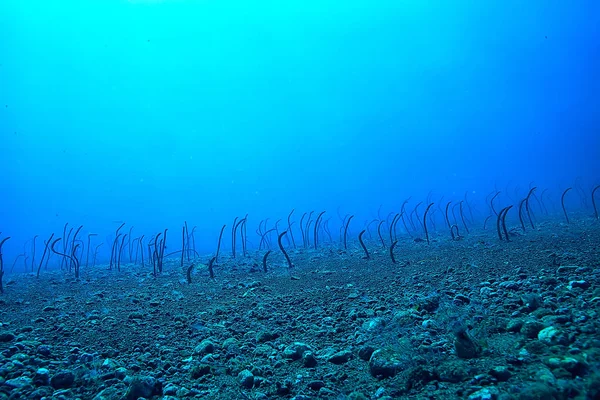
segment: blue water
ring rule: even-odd
[[[511,193],[513,200],[526,194],[531,183],[548,192],[555,205],[565,187],[577,185],[587,192],[600,181],[600,3],[596,1],[354,1],[63,1],[59,2],[2,0],[0,6],[0,238],[11,236],[4,246],[5,268],[19,253],[31,254],[31,239],[38,234],[37,247],[53,232],[62,237],[63,225],[84,226],[81,237],[98,232],[95,243],[105,242],[100,258],[106,260],[115,229],[124,221],[136,237],[170,229],[173,250],[177,249],[182,222],[196,227],[197,248],[203,254],[214,252],[220,227],[247,213],[250,235],[267,216],[271,225],[294,209],[298,220],[303,212],[326,210],[332,227],[342,223],[338,215],[357,214],[353,235],[382,208],[384,217],[413,195],[412,206],[433,191],[432,201],[460,201],[468,191],[479,227],[488,212],[485,197],[495,190]],[[584,207],[574,190],[569,206]]]

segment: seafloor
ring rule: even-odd
[[[179,260],[167,260],[164,273],[154,279],[149,267],[126,265],[120,273],[103,266],[81,271],[80,282],[62,271],[43,272],[39,279],[31,275],[5,275],[5,292],[0,298],[0,399],[185,399],[189,398],[232,399],[600,399],[600,221],[586,215],[572,216],[568,225],[558,218],[523,232],[513,226],[510,242],[500,241],[495,229],[479,230],[453,242],[446,232],[433,233],[431,245],[404,236],[395,249],[396,265],[377,241],[367,242],[372,256],[368,261],[355,240],[350,251],[340,250],[340,244],[324,244],[322,248],[290,251],[294,267],[290,272],[276,245],[268,261],[268,273],[262,271],[262,253],[235,260],[223,254],[215,268],[216,279],[210,281],[205,265],[197,265],[189,285]]]

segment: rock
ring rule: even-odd
[[[255,378],[251,371],[245,369],[238,374],[238,378],[241,386],[247,389],[251,389],[253,387],[254,383],[254,378]]]
[[[487,387],[479,390],[475,392],[468,396],[467,400],[494,400],[498,399],[499,394],[500,394],[497,388],[493,387]]]
[[[193,379],[197,379],[203,376],[211,374],[212,372],[210,365],[204,364],[200,364],[202,365],[198,365],[191,368],[190,372]]]
[[[546,385],[553,387],[556,385],[557,381],[556,377],[554,375],[549,369],[545,368],[541,368],[536,372],[535,376],[536,380]]]
[[[49,374],[49,370],[45,368],[38,368],[36,372],[33,379],[33,383],[37,386],[46,386],[49,384],[50,380]]]
[[[362,326],[362,328],[366,331],[377,331],[384,327],[385,327],[386,323],[385,319],[378,317],[376,317],[364,322]]]
[[[133,378],[127,391],[125,395],[125,399],[130,400],[135,400],[141,397],[149,398],[153,395],[155,391],[156,379],[150,376],[139,376],[134,378]]]
[[[568,273],[576,271],[578,268],[578,266],[576,265],[565,265],[567,266],[562,266],[558,267],[556,272],[559,274]]]
[[[569,342],[568,335],[564,333],[557,328],[551,326],[543,329],[539,332],[537,336],[539,341],[547,345],[567,345]]]
[[[459,358],[468,359],[476,358],[480,356],[482,351],[481,345],[474,340],[468,333],[463,331],[464,332],[458,332],[455,336],[454,345],[456,354]]]
[[[520,330],[522,334],[531,339],[536,338],[541,330],[544,329],[544,324],[538,321],[534,320],[529,320],[524,323]]]
[[[506,327],[507,332],[511,332],[515,333],[521,331],[522,328],[524,323],[521,319],[510,319]]]
[[[438,326],[435,320],[429,319],[425,319],[421,324],[422,327],[427,330],[435,330],[439,327]]]
[[[64,370],[53,375],[50,381],[51,386],[55,389],[61,389],[68,388],[72,386],[75,380],[75,376],[73,372],[69,370]]]
[[[309,381],[308,386],[309,388],[314,391],[319,391],[320,389],[325,387],[325,383],[321,380],[314,380],[310,382]]]
[[[37,349],[37,353],[43,356],[47,357],[51,355],[51,346],[47,345],[39,345]]]
[[[92,400],[104,400],[119,399],[122,395],[122,391],[118,388],[114,387],[110,387],[100,391]]]
[[[291,345],[285,348],[283,354],[284,358],[289,358],[293,360],[298,360],[302,358],[303,353],[310,350],[309,346],[303,343],[300,342],[296,342]]]
[[[466,305],[470,304],[470,299],[464,295],[460,294],[459,294],[455,296],[453,300],[453,303],[458,306]]]
[[[369,345],[366,345],[360,348],[358,353],[359,357],[360,358],[365,361],[369,361],[372,355],[375,350],[375,348]]]
[[[257,334],[256,339],[258,343],[265,343],[273,340],[279,337],[279,335],[280,334],[271,332],[262,331]]]
[[[140,312],[135,311],[131,313],[128,316],[129,319],[134,320],[141,319],[139,320],[144,319],[144,314]]]
[[[551,399],[555,399],[557,394],[557,390],[550,386],[539,382],[535,382],[537,383],[530,384],[521,389],[521,391],[518,397],[519,400],[528,400]]]
[[[239,341],[236,339],[231,337],[224,340],[222,344],[222,348],[226,350],[232,349],[236,350],[239,349]]]
[[[569,282],[568,288],[571,289],[576,288],[587,289],[591,286],[590,283],[584,280],[580,280],[576,281],[573,281]]]
[[[53,393],[53,389],[49,386],[43,386],[38,388],[32,392],[28,395],[28,399],[34,399],[51,398]]]
[[[25,376],[21,376],[13,379],[9,379],[4,382],[4,385],[8,387],[13,389],[27,387],[27,386],[31,386],[32,382],[31,378]]]
[[[5,343],[9,342],[15,339],[15,335],[11,332],[4,331],[6,332],[0,332],[0,342]]]
[[[409,391],[414,388],[421,388],[425,387],[428,383],[439,379],[439,376],[434,372],[428,369],[423,366],[418,366],[411,369],[406,380],[406,387]]]
[[[439,380],[443,382],[458,383],[467,379],[468,374],[464,367],[464,362],[456,360],[458,361],[451,361],[444,363],[437,369],[439,376]]]
[[[314,355],[311,351],[307,351],[302,355],[303,363],[304,367],[308,368],[312,368],[316,366],[317,365],[317,361]]]
[[[110,369],[113,370],[119,367],[119,364],[115,360],[108,358],[104,360],[102,364],[102,367],[106,369]]]
[[[215,349],[215,346],[213,342],[207,339],[204,339],[200,344],[195,347],[194,352],[196,354],[202,355],[214,353]]]
[[[519,290],[520,289],[520,285],[518,282],[512,281],[504,281],[506,282],[502,282],[497,286],[502,289],[515,290]]]
[[[120,380],[124,380],[127,375],[127,369],[123,367],[119,367],[115,369],[114,374],[115,378]]]
[[[570,373],[574,376],[582,376],[586,373],[588,368],[587,364],[580,360],[576,358],[567,356],[560,360],[560,367],[564,369]]]
[[[507,366],[496,366],[490,370],[489,374],[498,380],[498,381],[503,382],[507,381],[512,375]]]
[[[328,362],[339,365],[347,362],[351,359],[352,355],[352,353],[348,350],[345,350],[335,353],[328,358]]]
[[[408,367],[408,360],[401,359],[399,355],[387,349],[378,349],[372,353],[369,363],[370,372],[373,377],[380,378],[389,378],[395,376],[398,372],[402,371]]]

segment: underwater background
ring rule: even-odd
[[[578,1],[355,1],[120,1],[108,0],[50,1],[0,0],[0,399],[163,400],[193,399],[470,400],[598,400],[600,393],[600,1]]]
[[[485,197],[495,190],[522,197],[533,184],[546,189],[557,211],[561,191],[576,184],[587,192],[597,183],[600,169],[600,3],[596,1],[311,1],[5,1],[0,2],[0,141],[1,179],[0,232],[13,238],[4,245],[5,264],[30,248],[34,234],[46,238],[69,223],[99,234],[98,241],[106,241],[98,258],[107,262],[114,230],[124,222],[138,233],[179,230],[185,220],[195,227],[198,252],[214,252],[220,227],[248,213],[252,235],[260,220],[285,218],[291,210],[325,210],[338,226],[344,214],[353,213],[360,225],[376,216],[378,208],[397,211],[406,197],[424,199],[430,191],[449,200],[460,200],[467,192],[480,226],[489,212]],[[570,207],[580,208],[585,202],[574,194],[565,200]]]

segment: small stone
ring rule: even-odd
[[[285,348],[283,354],[285,358],[289,358],[293,360],[298,360],[302,358],[303,353],[310,350],[309,346],[303,343],[299,342],[296,342],[291,345]]]
[[[121,380],[125,379],[125,378],[127,374],[127,369],[123,367],[118,367],[117,369],[116,367],[114,374],[115,378]]]
[[[568,265],[566,266],[562,266],[558,267],[557,271],[555,271],[559,274],[569,273],[574,271],[577,270],[578,266],[574,265]]]
[[[495,387],[487,387],[479,390],[469,395],[468,400],[497,400],[500,393]]]
[[[489,373],[492,376],[498,380],[498,381],[503,382],[507,381],[512,375],[507,366],[498,366],[493,368],[492,368]]]
[[[13,333],[4,331],[6,332],[0,332],[0,342],[5,343],[9,342],[15,339],[15,335]]]
[[[251,389],[253,387],[254,383],[254,376],[251,371],[245,369],[238,374],[238,378],[241,386],[247,389]]]
[[[483,349],[481,345],[476,341],[466,332],[460,332],[455,335],[454,344],[456,354],[459,358],[468,359],[476,358],[480,356]]]
[[[514,290],[518,290],[520,289],[520,285],[518,282],[512,281],[504,281],[506,282],[501,282],[498,286],[503,289]]]
[[[215,350],[215,346],[213,342],[207,339],[205,339],[198,345],[196,347],[194,351],[195,354],[205,355],[206,354],[210,354],[214,352]]]
[[[307,351],[302,355],[303,363],[304,367],[309,368],[313,368],[317,365],[317,361],[314,355],[311,351]]]
[[[328,358],[328,361],[334,364],[338,365],[343,364],[347,362],[351,359],[352,355],[352,353],[348,350],[345,350],[335,353]]]
[[[584,280],[580,280],[576,281],[573,281],[569,282],[568,288],[571,289],[576,288],[587,289],[590,287],[590,283]]]
[[[587,371],[587,365],[583,362],[576,358],[572,357],[564,357],[560,362],[560,367],[564,368],[565,370],[569,372],[574,376],[583,376]]]
[[[57,373],[57,374],[53,375],[50,381],[51,386],[55,389],[62,389],[71,387],[74,384],[75,376],[72,371],[68,370],[64,370]]]
[[[16,389],[17,388],[21,388],[29,386],[32,384],[32,380],[28,377],[24,376],[23,376],[18,377],[13,379],[9,379],[4,382],[4,385],[10,388]]]
[[[547,345],[567,345],[569,342],[568,336],[557,328],[551,326],[543,329],[539,332],[537,336],[539,341]]]
[[[280,334],[271,332],[262,331],[257,334],[256,339],[258,343],[265,343],[273,340],[280,336],[278,335]]]
[[[544,329],[544,324],[538,321],[534,320],[529,320],[524,323],[520,330],[522,334],[531,339],[535,338],[539,335],[537,334]]]
[[[365,361],[368,361],[375,350],[375,348],[371,346],[367,345],[364,346],[360,348],[358,353],[359,357],[360,358]]]
[[[36,372],[33,379],[33,383],[37,386],[47,386],[49,383],[50,379],[49,374],[49,370],[45,368],[38,368]]]
[[[144,318],[144,314],[140,312],[133,312],[128,315],[128,319],[135,320],[139,319],[143,319]]]
[[[191,368],[190,372],[193,379],[197,379],[203,376],[208,375],[212,373],[211,367],[209,365],[205,364],[200,364],[202,365],[195,366]]]
[[[38,354],[47,357],[51,355],[51,346],[47,345],[39,345],[37,349]]]
[[[163,395],[170,396],[177,396],[178,386],[172,383],[169,383],[165,385],[163,389]],[[163,399],[164,400],[164,396]]]
[[[399,372],[407,368],[408,361],[401,360],[398,355],[389,350],[377,349],[379,350],[374,351],[370,358],[369,363],[370,372],[373,377],[380,378],[387,378],[394,377]]]
[[[154,394],[156,382],[156,379],[150,376],[138,376],[140,377],[133,378],[125,396],[125,399],[129,400],[133,400],[137,399],[141,397],[146,398],[150,398]]]
[[[522,320],[517,318],[518,319],[510,319],[507,324],[506,329],[509,332],[520,332],[524,324]]]

